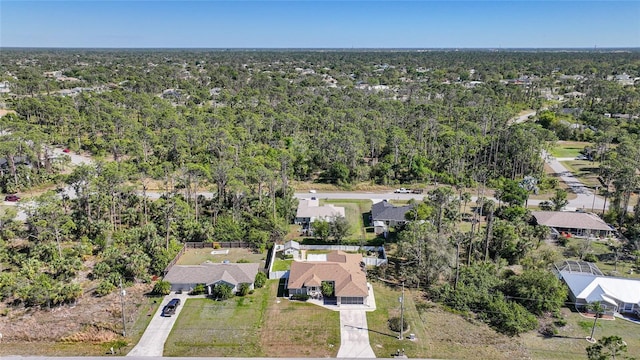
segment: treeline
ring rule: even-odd
[[[159,274],[184,241],[250,241],[257,250],[283,237],[295,215],[296,202],[292,195],[291,180],[328,182],[347,187],[360,182],[384,184],[439,182],[459,187],[488,183],[502,188],[508,208],[481,203],[490,222],[483,236],[476,227],[461,245],[470,259],[521,262],[537,237],[527,228],[522,201],[505,195],[517,192],[517,180],[529,175],[542,179],[543,163],[539,153],[556,139],[554,128],[530,122],[514,123],[510,121],[520,110],[544,106],[538,90],[554,83],[555,72],[583,74],[599,81],[618,73],[638,74],[638,53],[606,53],[432,52],[317,52],[39,51],[3,50],[0,54],[0,79],[9,83],[12,94],[2,96],[7,106],[18,112],[0,118],[0,187],[3,192],[23,191],[38,186],[72,187],[73,197],[65,191],[38,197],[23,228],[7,213],[0,224],[1,290],[3,299],[30,304],[44,305],[73,301],[79,292],[62,287],[83,276],[98,281],[97,294],[109,293],[120,282],[142,281]],[[451,194],[437,193],[419,216],[435,221],[437,243],[450,240],[446,225],[457,220]],[[97,161],[62,175],[66,157],[53,154],[52,145],[90,153]],[[59,71],[82,87],[74,96],[60,96],[57,91],[73,84],[45,73]],[[436,280],[426,267],[413,267],[416,281],[427,283]],[[149,201],[150,188],[165,193],[156,201]],[[89,274],[79,272],[91,258]],[[433,258],[434,264],[446,268],[442,259]],[[211,196],[199,195],[205,188]],[[32,269],[22,275],[18,269]]]

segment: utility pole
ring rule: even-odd
[[[400,328],[399,340],[402,340],[403,338],[404,324],[404,280],[402,283],[402,294],[400,298],[401,309]]]
[[[595,186],[595,190],[593,199],[591,212],[593,213],[594,211],[595,201],[597,193],[599,189],[599,186]]]
[[[122,279],[120,279],[120,284],[119,282],[120,289],[121,303],[122,323],[123,327],[123,331],[122,333],[123,337],[126,337],[126,329],[125,310],[125,306],[124,297],[126,294],[126,292],[123,286]]]

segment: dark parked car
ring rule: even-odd
[[[12,202],[16,202],[20,200],[20,199],[21,198],[16,195],[8,195],[3,199],[6,201]]]
[[[175,299],[170,300],[168,304],[163,308],[162,316],[169,317],[175,314],[175,312],[181,301],[177,298],[173,298]]]

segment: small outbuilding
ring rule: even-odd
[[[286,255],[290,255],[296,258],[299,256],[300,252],[300,244],[297,242],[293,240],[288,240],[283,246],[283,254]]]

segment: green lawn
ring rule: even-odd
[[[574,158],[579,155],[582,150],[586,147],[593,145],[589,142],[567,141],[558,141],[554,147],[550,151],[551,155],[557,158],[564,158],[569,157]]]
[[[260,263],[263,267],[267,253],[256,253],[250,249],[241,249],[237,248],[229,249],[215,249],[216,251],[230,250],[228,254],[220,254],[212,255],[211,253],[214,249],[211,248],[205,248],[203,249],[187,249],[177,262],[178,265],[198,265],[208,261],[215,263],[220,263],[227,260],[233,263],[236,263],[240,261],[247,261],[253,263]]]
[[[328,200],[326,200],[324,204],[331,204],[336,206],[345,208],[345,216],[348,221],[350,225],[350,234],[347,239],[356,239],[361,237],[363,233],[363,229],[364,225],[362,216],[363,212],[361,208],[361,201]],[[371,205],[371,201],[363,200],[367,202]]]
[[[276,257],[274,264],[271,270],[272,271],[285,271],[290,269],[290,265],[293,260],[289,259],[290,260],[283,260]]]
[[[363,238],[366,241],[372,240],[376,238],[376,236],[373,232],[373,228],[369,222],[369,214],[373,203],[369,200],[354,200],[342,199],[340,200],[325,200],[325,203],[329,203],[338,206],[345,207],[346,218],[351,223],[351,235],[347,238],[347,242],[356,243],[360,242]]]
[[[246,297],[237,297],[221,302],[202,298],[188,299],[165,345],[164,356],[251,357],[335,357],[339,346],[339,314],[310,304],[291,301],[276,297],[278,281],[268,281],[267,286]]]
[[[556,337],[548,338],[543,337],[536,332],[531,332],[520,336],[521,341],[526,348],[533,359],[565,359],[570,360],[572,359],[581,360],[586,358],[586,348],[589,344],[584,338],[590,335],[591,325],[594,319],[587,319],[575,312],[571,312],[568,308],[563,308],[562,313],[567,321],[567,325],[563,327],[559,327],[559,332]],[[615,320],[598,320],[594,336],[597,339],[607,336],[617,335],[623,338],[628,344],[628,351],[627,355],[631,357],[640,358],[640,325],[619,319]]]

